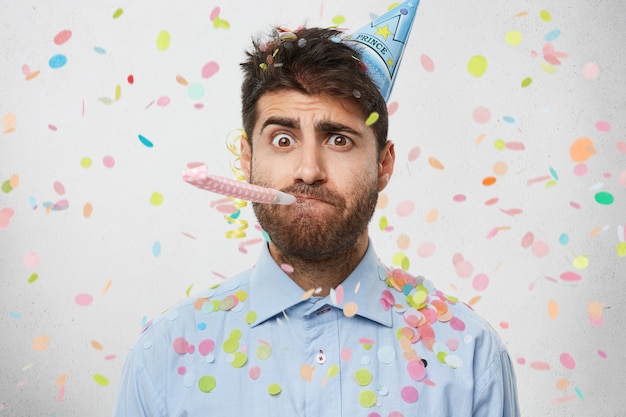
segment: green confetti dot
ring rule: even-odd
[[[169,32],[165,30],[164,30],[159,33],[157,37],[156,44],[157,48],[162,51],[166,51],[168,49],[170,45],[171,39]]]
[[[121,8],[119,8],[114,12],[113,17],[115,19],[119,18],[123,13],[123,9]]]
[[[150,198],[150,204],[156,207],[162,205],[163,201],[163,196],[161,193],[157,192],[153,192]]]
[[[6,181],[2,183],[1,189],[4,193],[8,193],[13,190],[13,188],[10,183],[10,180],[6,180]]]
[[[476,77],[480,77],[484,74],[487,69],[488,65],[487,59],[483,56],[479,55],[476,55],[469,60],[467,68],[470,74]]]
[[[360,393],[358,398],[359,402],[362,407],[369,408],[373,407],[376,403],[377,399],[376,394],[371,390],[365,390]]]
[[[370,384],[373,378],[371,373],[369,370],[365,369],[361,369],[357,370],[354,376],[360,386],[366,386]]]
[[[510,31],[505,34],[505,39],[506,43],[512,46],[519,45],[522,41],[522,36],[521,32],[513,30]]]
[[[203,376],[199,379],[198,384],[199,390],[205,393],[208,393],[212,391],[216,386],[216,381],[214,377],[210,376]]]
[[[89,168],[91,167],[93,162],[92,162],[91,158],[87,157],[85,157],[81,159],[80,163],[83,168]]]
[[[611,205],[614,201],[614,197],[612,194],[602,191],[604,192],[600,192],[596,193],[594,197],[596,202],[603,205]]]
[[[225,353],[232,353],[236,351],[238,349],[239,345],[239,340],[234,338],[229,338],[224,341],[222,347]]]
[[[93,377],[94,381],[99,385],[103,386],[107,386],[109,385],[109,381],[107,378],[100,374],[95,374]]]
[[[506,146],[506,144],[504,140],[502,139],[497,139],[494,143],[494,147],[499,150],[504,150]]]
[[[281,393],[282,389],[280,385],[276,383],[275,383],[268,385],[268,394],[274,396],[275,396]]]
[[[544,10],[541,10],[540,13],[540,17],[543,21],[548,22],[552,21],[551,20],[551,15],[548,11]]]
[[[553,179],[550,180],[545,183],[545,188],[547,189],[557,185],[557,181]]]
[[[437,354],[437,358],[440,362],[445,364],[446,362],[447,353],[442,351]]]
[[[188,96],[192,99],[200,99],[204,96],[205,92],[205,90],[202,84],[195,82],[197,83],[192,83],[188,86],[187,91]]]
[[[236,368],[240,368],[244,366],[247,362],[248,358],[247,355],[241,352],[235,352],[233,355],[232,362],[231,360],[231,365]]]
[[[616,253],[621,257],[625,257],[626,255],[626,242],[620,242],[617,247],[616,249]]]
[[[379,114],[378,112],[372,112],[368,117],[365,122],[366,126],[371,126],[375,124],[378,120],[380,115]]]
[[[363,349],[367,351],[371,350],[372,346],[371,344],[366,343],[362,345]]]
[[[258,359],[262,360],[266,360],[271,356],[272,350],[271,346],[263,344],[262,344],[260,345],[259,345],[256,351],[256,355]]]
[[[521,83],[521,87],[524,88],[528,87],[532,82],[532,78],[528,77],[524,79],[523,79]]]
[[[387,228],[388,224],[388,219],[384,216],[382,216],[379,221],[379,227],[381,231],[383,231]]]
[[[241,330],[239,329],[235,329],[230,332],[230,338],[232,338],[238,340],[241,338],[242,334]]]
[[[28,284],[31,284],[35,282],[39,277],[40,276],[36,273],[32,273],[28,280]]]
[[[255,322],[257,318],[257,313],[254,311],[250,311],[246,314],[245,319],[245,320],[247,324],[251,324]]]

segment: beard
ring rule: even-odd
[[[267,232],[272,242],[286,258],[296,258],[306,261],[319,261],[334,258],[351,249],[366,228],[374,213],[378,197],[378,176],[367,174],[353,180],[350,195],[345,197],[328,189],[322,184],[309,185],[302,182],[297,183],[280,190],[286,193],[309,197],[328,203],[330,206],[324,205],[323,212],[331,211],[329,215],[320,214],[313,203],[299,201],[289,206],[253,203],[255,214],[262,228]],[[256,179],[253,172],[251,178],[251,183],[268,187],[273,187],[261,179]]]

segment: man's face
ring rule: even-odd
[[[278,249],[286,256],[309,260],[321,260],[331,258],[354,244],[356,240],[367,236],[367,225],[375,209],[378,193],[385,187],[393,169],[393,145],[389,142],[378,157],[376,141],[372,129],[365,124],[365,119],[356,104],[347,99],[339,100],[323,95],[310,96],[294,91],[289,90],[263,94],[257,104],[257,121],[250,138],[253,142],[253,152],[246,142],[242,144],[242,168],[251,183],[273,188],[295,195],[299,199],[291,206],[254,204],[254,209],[258,220]]]

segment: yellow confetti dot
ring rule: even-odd
[[[92,162],[91,158],[87,157],[85,157],[81,159],[80,163],[83,168],[89,168],[92,166]]]
[[[368,370],[363,368],[358,370],[357,370],[354,376],[354,377],[360,386],[366,386],[370,384],[373,378],[371,372]]]
[[[378,112],[372,112],[368,117],[365,122],[366,126],[371,126],[377,122],[380,116]]]
[[[326,375],[326,377],[331,378],[337,376],[339,373],[339,367],[337,364],[333,364],[329,369]]]
[[[505,141],[501,139],[497,139],[494,143],[494,147],[499,150],[504,150],[506,146],[506,145]]]
[[[513,30],[510,31],[505,34],[505,40],[508,44],[512,46],[519,45],[522,41],[522,36],[521,32]]]
[[[245,320],[247,324],[251,324],[255,322],[257,318],[257,315],[256,311],[250,311],[246,314],[245,319]]]
[[[346,19],[345,16],[340,15],[336,15],[338,16],[333,17],[332,22],[337,25],[340,25],[344,23]]]
[[[208,393],[212,391],[216,386],[216,381],[214,377],[210,376],[203,376],[199,379],[198,384],[199,390],[205,393]]]
[[[381,231],[384,231],[388,226],[388,219],[384,216],[382,216],[379,221],[379,227]]]
[[[273,383],[268,386],[268,394],[272,395],[273,396],[280,394],[282,390],[281,386],[279,384]]]
[[[617,247],[616,249],[616,253],[621,257],[622,257],[626,256],[626,242],[620,242]]]
[[[484,74],[487,69],[488,65],[487,59],[483,56],[477,55],[470,59],[468,63],[467,68],[470,74],[476,77],[480,77]]]
[[[376,404],[377,398],[375,393],[371,390],[365,390],[360,393],[358,398],[359,400],[360,405],[366,408],[370,408],[374,406]]]
[[[98,384],[102,386],[107,386],[109,385],[109,381],[107,378],[100,374],[95,374],[93,377],[94,381]]]
[[[36,273],[34,273],[29,277],[28,282],[30,284],[34,283],[39,277],[40,276]]]
[[[171,40],[171,37],[168,31],[164,30],[158,34],[156,41],[156,44],[157,48],[161,51],[165,51],[169,48]]]
[[[552,21],[551,20],[551,15],[548,11],[544,10],[541,10],[540,13],[540,17],[543,21],[548,22]]]
[[[115,19],[119,18],[123,13],[123,9],[121,8],[117,8],[112,17]]]
[[[521,87],[524,88],[528,87],[532,82],[532,78],[528,77],[521,81]]]
[[[116,85],[115,94],[115,100],[118,101],[120,100],[121,96],[121,85],[117,84],[119,85]]]
[[[588,257],[583,255],[578,257],[574,259],[573,264],[574,267],[578,269],[584,269],[588,267],[589,263]]]
[[[153,192],[153,193],[150,198],[150,204],[156,207],[161,205],[163,202],[163,196],[161,193],[157,192]]]

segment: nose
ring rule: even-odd
[[[326,175],[326,168],[322,150],[320,145],[314,141],[304,141],[299,150],[299,157],[297,161],[298,165],[294,172],[294,180],[303,182],[310,185],[320,182],[325,182],[327,178]]]

